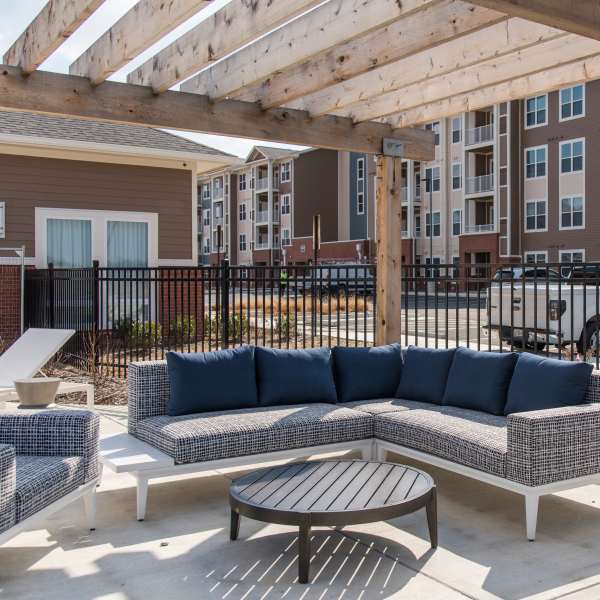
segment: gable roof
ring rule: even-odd
[[[290,148],[281,148],[257,145],[252,148],[247,157],[246,162],[252,162],[255,160],[261,160],[259,154],[263,156],[266,159],[276,160],[288,157],[298,153],[298,151]]]
[[[134,125],[118,124],[89,120],[48,116],[25,112],[0,111],[0,135],[13,135],[81,143],[127,147],[134,149],[144,149],[163,150],[167,153],[180,153],[189,155],[198,155],[199,159],[215,158],[230,159],[237,162],[238,157],[213,148],[158,129]]]

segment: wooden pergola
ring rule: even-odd
[[[434,134],[419,127],[422,123],[600,77],[600,0],[231,0],[127,76],[127,84],[107,79],[209,3],[205,0],[141,0],[71,64],[69,76],[37,69],[105,0],[50,0],[4,56],[0,80],[0,108],[257,139],[377,154],[378,344],[400,339],[401,219],[400,176],[402,158],[428,161],[434,158]]]

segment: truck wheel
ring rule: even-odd
[[[593,357],[597,355],[600,349],[600,321],[591,321],[587,323],[580,339],[577,343],[577,350],[579,354],[584,354],[584,347],[587,353],[591,352]]]

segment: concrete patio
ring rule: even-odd
[[[440,548],[435,552],[430,551],[424,511],[387,523],[353,527],[343,531],[317,530],[313,538],[312,585],[297,585],[296,538],[293,529],[242,519],[240,542],[229,542],[227,492],[232,473],[212,473],[208,476],[160,482],[151,486],[147,519],[142,524],[135,521],[135,489],[129,476],[106,473],[98,497],[98,530],[89,534],[85,530],[83,509],[76,503],[49,519],[46,529],[23,533],[0,549],[0,595],[7,598],[82,599],[227,598],[231,600],[270,598],[307,599],[349,598],[354,599],[391,598],[450,600],[465,598],[490,599],[600,599],[600,520],[597,486],[544,498],[537,543],[528,543],[524,537],[521,497],[438,469],[426,467],[438,482],[439,498]],[[103,433],[121,429],[119,411],[109,410],[102,419]]]

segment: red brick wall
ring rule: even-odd
[[[193,318],[196,324],[196,331],[198,336],[202,336],[204,305],[204,297],[203,293],[204,287],[200,271],[192,270],[166,269],[161,271],[158,292],[159,305],[157,309],[157,319],[161,324],[164,336],[175,327],[179,318],[186,320],[189,317]],[[214,287],[217,282],[213,282]]]
[[[21,267],[18,265],[0,265],[0,353],[20,336],[20,312],[21,292],[20,288],[21,276]]]

